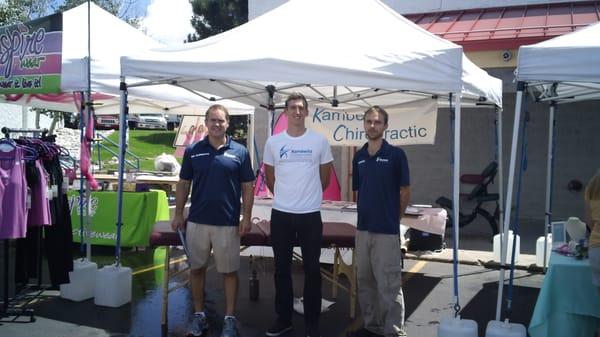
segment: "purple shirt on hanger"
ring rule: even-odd
[[[28,212],[27,226],[36,226],[51,225],[51,219],[48,195],[48,174],[39,160],[35,160],[35,166],[40,178],[39,183],[34,185],[31,189],[31,207]]]
[[[0,151],[0,239],[15,238],[24,238],[26,235],[27,221],[27,186],[25,176],[25,163],[23,157],[23,151],[17,146],[13,151]]]

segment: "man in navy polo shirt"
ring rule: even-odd
[[[382,137],[388,126],[388,113],[380,107],[374,105],[364,113],[364,129],[368,141],[356,154],[353,160],[353,190],[358,192],[357,206],[358,218],[355,247],[357,263],[358,298],[365,327],[349,333],[349,337],[365,337],[384,336],[389,337],[406,336],[404,325],[404,302],[401,277],[402,260],[399,237],[399,225],[410,198],[409,171],[406,156],[403,150],[392,146]]]
[[[218,272],[223,274],[226,303],[226,311],[221,337],[234,337],[238,336],[235,315],[235,306],[238,284],[237,272],[240,262],[240,237],[251,229],[250,219],[254,198],[252,184],[255,178],[251,165],[248,150],[243,146],[233,141],[225,134],[229,124],[229,112],[223,105],[213,105],[206,111],[205,122],[209,135],[202,140],[187,147],[184,154],[180,176],[177,186],[175,215],[172,224],[173,230],[186,228],[186,238],[190,268],[190,281],[193,303],[195,311],[190,336],[207,336],[208,323],[204,310],[204,288],[206,267],[212,250],[214,254],[215,265]],[[190,190],[192,186],[191,205],[187,223],[184,217],[184,209]],[[240,221],[240,196],[243,203],[243,215]]]

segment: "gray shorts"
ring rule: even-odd
[[[591,267],[592,273],[592,279],[595,286],[600,287],[600,247],[592,247],[594,248],[589,248],[588,255],[589,253],[589,262]]]
[[[214,257],[216,269],[220,273],[230,273],[238,270],[240,263],[240,241],[239,230],[237,226],[220,226],[199,224],[188,221],[186,231],[186,240],[188,252],[188,259],[192,269],[199,269],[207,266],[212,251]]]

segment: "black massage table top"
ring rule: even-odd
[[[321,247],[326,248],[338,247],[341,248],[353,248],[356,228],[350,224],[341,222],[323,222],[323,237]],[[242,246],[271,246],[270,227],[270,222],[265,220],[254,222],[250,232],[240,237]],[[150,239],[150,246],[156,246],[181,245],[178,234],[172,230],[170,221],[160,221],[154,224]]]

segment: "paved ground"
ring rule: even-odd
[[[160,250],[149,249],[142,251],[124,251],[123,264],[134,269],[132,303],[119,308],[96,307],[91,300],[78,303],[59,298],[57,291],[46,291],[31,307],[35,309],[36,319],[33,323],[2,322],[0,326],[0,337],[65,336],[184,336],[192,316],[189,290],[181,288],[170,294],[169,322],[167,335],[160,332],[160,315],[162,270],[158,267],[164,253]],[[407,260],[404,273],[407,326],[409,336],[436,336],[438,323],[442,318],[453,316],[452,289],[452,263],[420,260]],[[477,320],[479,327],[479,335],[483,337],[487,322],[494,318],[497,289],[498,271],[477,265],[459,265],[460,302],[463,318]],[[260,299],[256,303],[248,299],[248,257],[243,257],[242,263],[238,319],[242,322],[240,329],[244,337],[262,336],[273,320],[273,306],[272,259],[262,257],[255,265],[258,270],[260,282]],[[516,270],[512,321],[528,325],[544,275],[521,270]],[[335,300],[331,296],[331,285],[324,281],[323,292],[325,298],[336,302],[322,317],[322,335],[329,337],[344,337],[347,331],[360,327],[360,316],[354,320],[349,318],[349,298],[343,290]],[[213,271],[208,278],[207,299],[213,325],[210,336],[219,336],[223,310],[223,291],[220,284],[221,280]],[[112,249],[94,249],[94,256],[99,265],[112,263]],[[302,317],[297,314],[294,319],[295,330],[286,336],[293,337],[304,336]],[[300,265],[294,268],[295,288],[299,296],[302,283]]]

